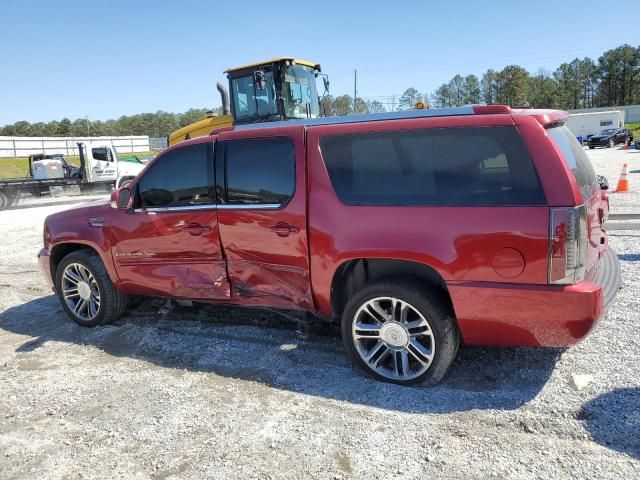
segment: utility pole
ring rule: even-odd
[[[355,115],[357,112],[356,106],[357,90],[357,71],[358,70],[354,69],[354,87],[353,106],[353,111]]]

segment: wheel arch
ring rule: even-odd
[[[331,284],[330,297],[332,316],[334,320],[339,318],[349,298],[366,284],[373,281],[391,278],[411,279],[426,287],[436,289],[449,306],[453,315],[454,311],[449,291],[442,276],[434,267],[427,264],[411,260],[388,258],[373,258],[361,257],[347,260],[340,264],[334,273]]]
[[[58,243],[52,246],[49,255],[50,259],[49,261],[50,265],[51,277],[55,283],[57,268],[64,257],[73,252],[81,250],[88,250],[98,255],[105,266],[107,273],[111,276],[110,268],[109,262],[104,259],[100,252],[100,250],[88,242],[77,241]]]

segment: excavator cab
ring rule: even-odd
[[[328,90],[329,81],[321,71],[320,65],[310,62],[289,57],[284,57],[242,66],[226,70],[231,98],[225,87],[218,82],[217,87],[221,94],[223,115],[219,116],[212,115],[207,118],[191,124],[171,133],[168,144],[172,145],[182,140],[210,134],[214,130],[234,125],[285,120],[315,118],[321,115],[320,102],[316,82],[318,76],[323,76],[325,94]]]

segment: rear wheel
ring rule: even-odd
[[[612,148],[615,146],[615,142],[614,139],[610,139],[608,143],[608,147],[611,148]]]
[[[376,379],[404,385],[427,384],[432,385],[440,381],[445,375],[455,357],[459,341],[459,336],[453,314],[439,294],[426,291],[408,283],[390,280],[373,283],[362,290],[349,301],[342,315],[342,335],[345,346],[355,364],[365,372]]]
[[[4,192],[0,191],[0,211],[5,210],[8,206],[8,198],[6,194]]]
[[[10,191],[7,195],[8,199],[7,200],[7,205],[8,207],[12,207],[18,204],[18,202],[20,195],[19,193],[14,191]]]
[[[596,147],[589,145],[589,149],[593,149]]]
[[[56,273],[56,288],[61,304],[68,315],[77,323],[83,326],[95,326],[113,322],[124,313],[127,305],[127,297],[116,290],[111,281],[101,260],[97,254],[89,250],[80,250],[66,255],[58,266]]]

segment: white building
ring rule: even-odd
[[[602,111],[579,113],[570,113],[567,125],[568,127],[576,137],[581,137],[584,141],[590,135],[596,135],[602,130],[609,128],[616,128],[624,126],[625,114],[624,110],[610,110],[608,111]]]

